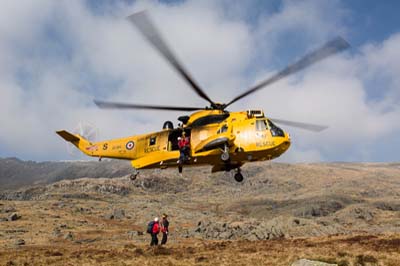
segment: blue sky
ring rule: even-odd
[[[350,39],[353,45],[357,47],[367,42],[380,42],[400,30],[400,19],[397,12],[400,10],[400,2],[395,0],[389,1],[357,0],[353,0],[351,1],[344,1],[343,3],[346,8],[350,10],[351,15],[347,23],[349,28],[352,29],[352,35]]]
[[[0,12],[0,51],[3,56],[0,60],[0,124],[0,157],[17,157],[28,160],[51,160],[74,159],[66,152],[65,145],[53,132],[59,129],[73,130],[80,121],[96,124],[101,138],[114,138],[158,130],[166,119],[176,122],[177,112],[160,113],[139,111],[127,112],[98,110],[92,103],[93,98],[141,103],[168,104],[174,105],[181,104],[183,98],[188,105],[201,106],[207,104],[193,93],[123,17],[144,9],[149,11],[167,40],[195,78],[216,101],[227,101],[258,81],[267,77],[335,36],[341,35],[353,45],[348,51],[261,91],[233,105],[231,111],[260,107],[269,115],[278,118],[331,125],[329,129],[319,134],[311,133],[288,127],[283,128],[293,136],[293,147],[278,160],[291,162],[314,161],[398,161],[399,140],[400,87],[400,20],[397,13],[400,9],[400,1],[324,1],[312,0],[260,1],[210,1],[74,1],[28,0],[23,2],[5,1]]]

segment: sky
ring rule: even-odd
[[[261,0],[145,1],[5,0],[0,11],[0,157],[15,157],[34,161],[76,159],[77,154],[70,155],[64,142],[54,131],[62,129],[76,131],[79,123],[94,125],[98,132],[98,139],[116,138],[160,130],[164,121],[170,120],[177,124],[176,118],[184,113],[177,112],[102,110],[94,106],[93,99],[149,104],[197,106],[207,106],[206,102],[194,93],[125,18],[132,13],[147,10],[167,42],[195,79],[215,102],[227,102],[251,86],[273,74],[339,34],[351,44],[350,49],[263,89],[229,107],[230,111],[253,109],[263,109],[267,116],[289,120],[328,125],[328,130],[318,133],[282,126],[292,136],[292,147],[277,160],[287,162],[323,162],[338,161],[361,162],[384,162],[399,161],[400,139],[400,34],[399,1],[351,0],[301,0],[265,1]]]

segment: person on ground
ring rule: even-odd
[[[157,235],[159,234],[160,230],[160,226],[158,217],[155,217],[151,233],[151,241],[150,246],[157,246],[158,244],[158,239]]]
[[[167,214],[163,214],[161,224],[161,231],[163,235],[161,243],[161,245],[165,245],[167,242],[168,235],[169,231],[168,226],[169,228],[169,222],[167,218],[168,218]]]

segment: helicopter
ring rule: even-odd
[[[130,160],[133,168],[131,179],[136,179],[139,169],[147,169],[177,167],[181,174],[183,167],[206,165],[212,165],[211,172],[226,171],[235,171],[234,178],[238,183],[244,180],[241,168],[247,162],[270,160],[277,158],[289,149],[291,143],[291,139],[289,134],[275,124],[281,124],[317,132],[324,130],[328,126],[270,118],[265,116],[262,110],[252,109],[234,112],[228,111],[227,107],[241,99],[284,78],[308,67],[315,63],[344,50],[351,46],[341,37],[337,37],[283,69],[271,77],[253,86],[225,104],[213,101],[198,84],[180,62],[162,37],[145,10],[127,17],[128,21],[133,24],[150,44],[156,49],[197,95],[209,103],[209,106],[201,107],[170,106],[137,104],[94,100],[95,104],[100,108],[109,109],[139,109],[171,111],[194,112],[191,114],[178,117],[179,125],[174,128],[172,121],[166,121],[163,125],[161,131],[96,142],[92,142],[77,134],[73,134],[65,130],[55,131],[58,135],[75,146],[85,154],[94,157]],[[181,152],[177,141],[183,134],[189,138],[188,153],[180,160]]]

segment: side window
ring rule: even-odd
[[[227,132],[228,128],[228,126],[227,125],[223,125],[217,132],[217,134],[219,134]]]
[[[265,120],[256,120],[256,131],[265,131],[267,129],[267,125]]]
[[[156,143],[156,137],[154,136],[155,137],[150,137],[149,144],[149,146],[155,145]]]

